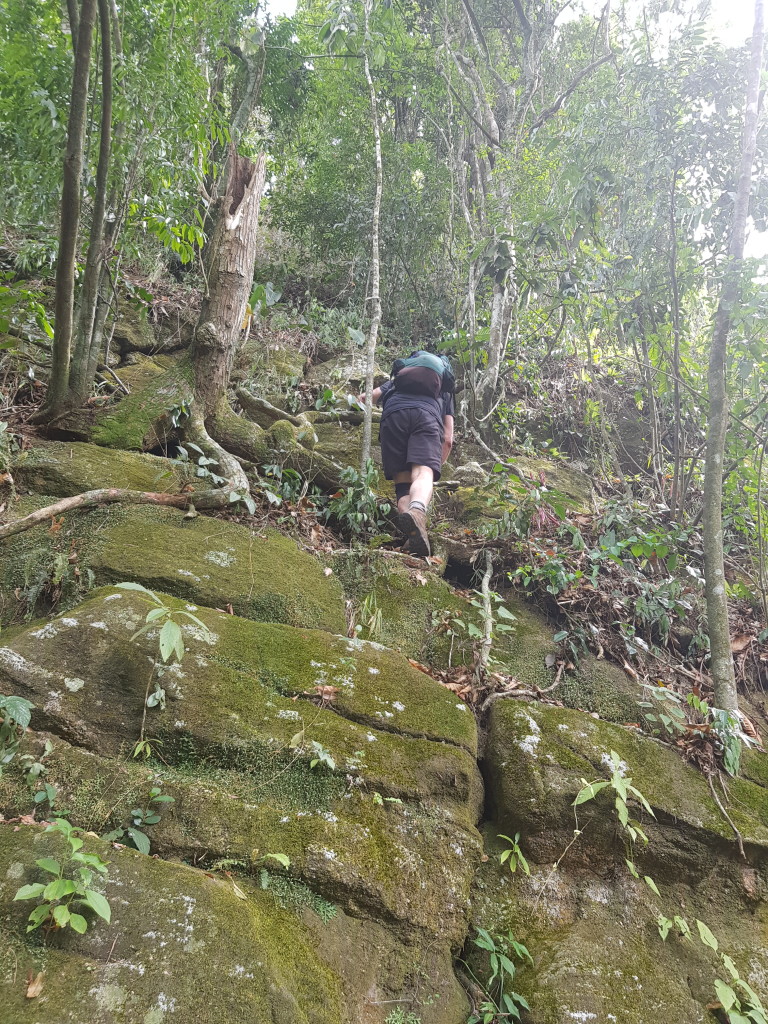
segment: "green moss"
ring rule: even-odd
[[[131,1024],[165,1020],[171,1009],[178,1018],[208,1024],[247,1019],[255,1024],[342,1024],[346,997],[338,976],[319,957],[313,936],[295,915],[279,908],[269,894],[244,882],[248,899],[240,901],[228,880],[216,880],[192,868],[151,859],[127,850],[119,852],[89,839],[86,849],[96,849],[110,861],[106,893],[112,908],[112,924],[93,923],[86,936],[63,933],[55,949],[43,950],[14,940],[15,964],[8,937],[20,934],[29,905],[11,903],[20,868],[24,880],[33,878],[35,857],[60,854],[60,844],[36,828],[25,827],[20,834],[5,830],[0,838],[0,900],[6,927],[0,942],[4,948],[4,1012],[18,1024],[58,1024],[76,1005],[78,1013],[92,1024]],[[44,995],[33,1001],[25,998],[27,971],[37,972],[44,963]]]
[[[273,894],[279,906],[299,912],[305,908],[309,909],[319,917],[321,921],[326,924],[338,915],[338,909],[335,905],[316,893],[305,884],[285,876],[271,873],[265,870],[262,874],[262,886]]]
[[[18,607],[15,590],[28,591],[36,579],[45,582],[54,571],[56,555],[61,554],[67,587],[56,595],[61,611],[71,607],[88,586],[131,580],[203,604],[223,608],[230,603],[239,615],[344,632],[346,625],[341,589],[337,581],[324,575],[319,561],[299,550],[295,542],[274,530],[257,533],[237,524],[200,517],[190,521],[178,510],[147,506],[84,510],[67,515],[60,530],[53,535],[43,526],[3,542],[2,589],[7,621]],[[76,564],[67,561],[72,550],[78,555]],[[53,602],[38,604],[39,610],[47,610]],[[25,602],[35,610],[36,601]]]
[[[170,409],[191,400],[192,368],[188,361],[176,361],[167,357],[142,360],[133,384],[134,390],[99,417],[92,431],[92,439],[96,444],[111,448],[143,451],[154,447],[163,441],[165,436],[162,426],[158,426]]]
[[[65,498],[91,489],[116,487],[146,491],[178,492],[188,478],[171,460],[129,452],[110,451],[93,444],[70,442],[39,442],[36,446],[21,453],[14,462],[13,471],[17,483],[24,488],[42,494]]]

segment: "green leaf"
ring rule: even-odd
[[[147,836],[142,832],[135,828],[127,828],[126,831],[127,835],[132,839],[138,851],[144,854],[149,854],[150,850],[150,842]]]
[[[39,896],[44,892],[46,886],[41,883],[33,883],[22,886],[20,889],[19,888],[13,898],[14,901],[24,900],[37,898]]]
[[[140,584],[132,582],[122,582],[114,585],[117,588],[132,591],[141,592],[147,595],[157,604],[162,604],[162,603],[153,592]]]
[[[577,806],[594,798],[598,792],[610,785],[609,781],[602,780],[586,784],[579,792],[573,802],[572,806]]]
[[[660,893],[655,882],[651,877],[646,875],[642,878],[646,884],[656,895],[660,897]]]
[[[635,866],[633,862],[625,857],[625,862],[631,874],[634,878],[639,879],[639,875]]]
[[[148,623],[153,622],[159,618],[169,613],[169,610],[165,608],[161,608],[157,607],[159,608],[154,608],[149,611],[146,616],[146,622]]]
[[[290,858],[286,855],[282,853],[268,853],[264,854],[264,858],[271,858],[287,869],[290,867]]]
[[[697,919],[696,923],[700,938],[703,944],[717,952],[719,947],[718,941],[708,926],[703,922]]]
[[[31,717],[31,712],[34,707],[33,703],[23,698],[15,696],[9,696],[7,697],[0,695],[0,706],[16,723],[22,730],[26,730],[30,723]]]
[[[56,924],[62,927],[66,927],[70,920],[71,914],[69,908],[62,904],[53,908],[53,918]]]
[[[72,880],[61,878],[48,883],[44,890],[43,895],[45,899],[51,901],[60,899],[75,892],[76,888],[75,884]]]
[[[111,910],[108,902],[103,895],[91,889],[86,889],[84,902],[109,924],[111,918]]]
[[[179,643],[181,643],[183,653],[183,641],[180,627],[174,620],[168,619],[164,624],[161,630],[159,638],[159,643],[160,653],[163,661],[166,663],[173,653],[178,650]]]
[[[78,914],[74,913],[70,915],[69,926],[76,932],[83,935],[87,930],[88,925],[86,919]]]
[[[61,871],[61,866],[58,861],[48,858],[39,858],[34,863],[45,871],[58,876]]]
[[[714,985],[717,997],[726,1012],[727,1012],[739,1003],[735,992],[732,987],[728,985],[720,979],[715,979]]]
[[[496,608],[496,612],[499,617],[509,620],[515,621],[517,617],[506,608],[502,605],[500,605]]]

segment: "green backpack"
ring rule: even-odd
[[[455,393],[455,380],[451,366],[447,357],[421,350],[412,353],[409,357],[397,359],[393,364],[391,374],[394,381],[395,390],[405,393],[425,395],[437,399],[443,393]]]

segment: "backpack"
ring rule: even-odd
[[[391,373],[396,391],[412,394],[421,394],[436,399],[443,393],[453,394],[455,389],[455,380],[451,366],[447,357],[420,350],[412,353],[409,357],[397,359],[393,364]]]

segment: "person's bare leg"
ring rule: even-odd
[[[426,466],[414,465],[411,470],[411,485],[409,497],[410,502],[418,501],[424,506],[424,510],[427,510],[433,494],[433,486],[434,474],[431,468]]]
[[[395,484],[407,483],[410,484],[412,480],[411,470],[407,470],[395,474],[393,480]],[[409,492],[397,500],[397,509],[398,513],[406,512],[412,499]]]

